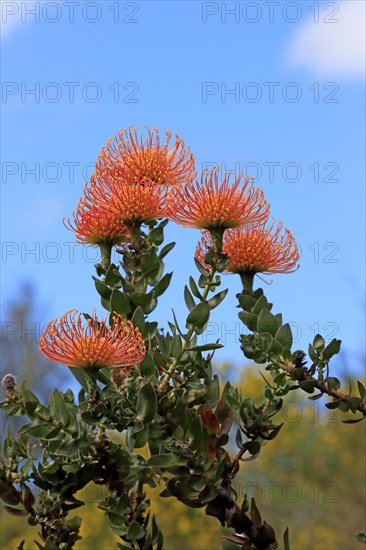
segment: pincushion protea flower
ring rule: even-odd
[[[242,229],[234,229],[226,231],[223,238],[223,253],[225,253],[231,258],[226,270],[228,272],[242,274],[255,274],[260,272],[265,274],[276,273],[289,273],[295,271],[298,267],[299,252],[294,239],[290,231],[286,229],[281,233],[283,224],[280,221],[273,232],[274,222],[267,227],[250,227]],[[205,255],[212,245],[212,240],[209,233],[205,232],[202,237],[200,242],[197,247],[195,255],[198,260],[203,263]]]
[[[63,224],[74,232],[76,241],[82,244],[98,245],[107,244],[113,245],[122,243],[127,240],[129,231],[125,224],[117,219],[115,213],[111,210],[109,201],[103,200],[96,201],[93,196],[93,192],[87,184],[84,190],[84,197],[80,199],[76,210],[73,214],[73,223],[69,220]]]
[[[166,140],[165,146],[161,144],[157,128],[147,129],[147,136],[144,140],[143,135],[138,136],[136,127],[130,126],[129,128],[119,131],[114,138],[109,139],[106,147],[103,147],[96,164],[96,174],[103,179],[111,174],[121,182],[131,184],[140,184],[146,181],[167,187],[180,185],[195,176],[194,159],[189,148],[185,149],[184,143],[177,134],[174,145],[169,149],[172,134],[169,129],[165,132]]]
[[[235,179],[234,183],[230,186],[230,173],[225,174],[223,181],[219,183],[219,169],[215,166],[211,171],[205,170],[202,174],[200,183],[196,181],[189,181],[179,189],[172,189],[169,195],[167,214],[170,219],[183,226],[210,230],[215,229],[224,230],[230,228],[242,227],[248,224],[263,224],[268,220],[269,206],[264,199],[263,191],[255,188],[249,184],[250,178],[245,178],[240,188],[242,177],[240,173]]]
[[[48,323],[40,340],[40,352],[46,359],[73,367],[98,369],[103,368],[128,367],[140,363],[144,358],[146,351],[146,347],[139,330],[129,321],[124,321],[122,317],[115,314],[113,328],[106,325],[106,320],[99,321],[94,313],[84,324],[81,315],[75,310],[71,310],[62,316],[60,320],[54,319]]]
[[[103,177],[103,178],[93,175],[91,179],[91,184],[87,192],[88,200],[94,203],[98,208],[107,202],[115,220],[130,228],[135,225],[147,222],[165,217],[165,205],[167,190],[161,186],[147,180],[137,183],[127,183],[110,174]]]
[[[96,172],[92,179],[89,191],[90,200],[97,204],[102,204],[107,200],[114,215],[129,227],[165,217],[165,209],[168,189],[179,185],[195,176],[194,159],[189,149],[185,149],[183,141],[177,135],[173,146],[169,149],[171,138],[171,131],[165,131],[166,143],[162,146],[157,128],[149,130],[146,138],[137,135],[137,129],[131,127],[117,133],[115,138],[108,140],[107,146],[103,147],[96,164]]]

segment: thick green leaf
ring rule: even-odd
[[[283,347],[291,349],[293,339],[292,336],[292,332],[289,324],[287,323],[280,327],[276,333],[275,337],[276,339]]]
[[[325,345],[325,341],[323,337],[319,334],[317,334],[314,339],[313,344],[314,349],[317,350],[323,350]]]
[[[198,270],[202,275],[207,277],[209,274],[209,270],[207,270],[195,257],[194,260],[196,266]]]
[[[163,467],[161,468],[172,466],[178,466],[186,463],[183,457],[178,457],[171,453],[162,453],[164,454],[154,455],[150,458],[148,462],[149,466],[156,467]]]
[[[136,409],[137,407],[137,421],[142,422],[146,425],[151,423],[154,419],[157,407],[157,399],[154,388],[151,383],[146,383],[140,390],[138,395]]]
[[[143,360],[140,364],[140,371],[143,376],[147,378],[149,378],[153,376],[157,378],[159,374],[158,370],[150,353],[148,352],[147,352],[144,359]]]
[[[257,326],[258,316],[252,313],[250,313],[246,311],[240,311],[238,315],[241,321],[252,331],[257,331]]]
[[[184,297],[185,303],[189,311],[192,311],[195,307],[195,302],[187,286],[188,285],[185,285],[184,290]]]
[[[193,450],[197,450],[201,447],[203,436],[203,430],[201,417],[197,415],[192,421],[188,429],[187,436],[190,446]]]
[[[259,333],[266,332],[270,333],[274,337],[279,327],[278,322],[273,314],[266,309],[262,309],[258,317],[257,324],[257,330]]]
[[[250,515],[253,522],[254,526],[258,528],[262,525],[262,521],[260,513],[256,505],[255,500],[253,497],[251,500],[250,511]]]
[[[57,388],[52,392],[54,403],[54,415],[57,420],[61,421],[64,426],[68,426],[70,421],[70,416],[69,412],[68,407],[61,392]]]
[[[322,355],[323,359],[328,360],[333,356],[339,353],[341,345],[341,340],[335,339],[333,339],[325,348]]]
[[[165,361],[169,362],[171,361],[171,357],[168,348],[166,340],[164,336],[158,332],[155,335],[160,351]]]
[[[152,292],[154,297],[156,298],[160,296],[166,291],[169,286],[172,276],[172,272],[164,275],[157,285],[155,287]]]
[[[206,344],[195,346],[190,348],[186,348],[186,351],[201,351],[199,352],[206,351],[215,350],[224,347],[222,344],[214,343],[208,343],[210,344]]]
[[[202,296],[199,290],[195,281],[191,275],[189,278],[189,283],[191,291],[194,296],[200,300],[202,300]]]
[[[308,393],[313,393],[314,391],[316,382],[314,380],[314,382],[310,380],[306,380],[304,381],[300,381],[299,383],[299,387]]]
[[[172,339],[169,349],[169,352],[172,357],[177,359],[180,357],[182,350],[182,340],[180,336],[181,335],[176,334]]]
[[[187,325],[193,325],[199,329],[204,327],[207,322],[209,318],[210,310],[208,303],[207,301],[199,303],[195,306],[189,314],[187,318]]]
[[[228,289],[225,290],[220,292],[208,300],[208,304],[211,310],[218,306],[224,299],[227,294],[228,290]]]
[[[154,245],[158,246],[163,243],[164,237],[163,229],[160,225],[150,231],[148,237],[148,242],[151,243],[156,244]]]
[[[159,258],[162,259],[173,249],[176,243],[174,242],[173,242],[164,246],[161,250],[159,254]]]
[[[145,534],[145,530],[143,528],[137,521],[133,521],[130,525],[127,532],[127,538],[131,541],[139,540],[139,539],[143,538]]]
[[[284,550],[290,550],[289,535],[289,531],[287,526],[283,536],[284,544]]]
[[[111,296],[110,303],[111,311],[115,312],[121,315],[125,315],[131,312],[131,305],[128,298],[124,293],[117,289],[113,289]]]
[[[100,296],[106,300],[110,300],[112,290],[104,283],[98,279],[94,276],[91,278],[93,278],[95,285],[96,289]]]
[[[121,286],[122,277],[120,273],[118,272],[118,268],[115,264],[111,263],[106,273],[104,283],[105,281],[105,284],[112,287]]]
[[[138,328],[143,335],[146,327],[145,317],[141,307],[139,306],[138,306],[135,311],[133,315],[131,320],[134,326]]]
[[[335,377],[327,377],[327,384],[329,391],[336,390],[340,388],[341,386],[340,380]]]
[[[309,344],[308,353],[308,354],[310,358],[313,362],[313,363],[318,364],[319,360],[319,357],[314,348],[311,344]]]
[[[366,400],[366,389],[364,385],[359,381],[357,381],[358,388],[360,396],[364,403]]]

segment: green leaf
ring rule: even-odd
[[[70,416],[69,412],[68,407],[61,392],[57,388],[52,392],[53,396],[55,412],[55,419],[62,421],[64,426],[68,426],[70,421]]]
[[[327,384],[329,391],[336,390],[340,388],[341,386],[340,380],[335,377],[327,377]]]
[[[148,352],[147,352],[144,359],[143,360],[140,364],[140,371],[142,375],[146,378],[155,377],[157,378],[159,374],[158,370],[150,353]]]
[[[164,336],[158,332],[154,335],[158,343],[159,348],[163,357],[165,361],[170,362],[171,360],[171,356],[170,356],[166,340]]]
[[[190,288],[193,295],[200,300],[202,300],[202,297],[197,285],[192,276],[190,276],[189,279]]]
[[[164,275],[157,285],[156,285],[152,291],[154,297],[156,298],[160,296],[166,291],[169,286],[173,273],[172,272]]]
[[[199,303],[195,306],[189,314],[186,321],[188,325],[193,325],[198,328],[203,328],[209,319],[210,311],[207,301]]]
[[[284,550],[290,550],[289,535],[289,531],[287,526],[286,528],[283,536],[284,544]]]
[[[278,329],[278,322],[273,314],[266,309],[262,309],[258,317],[257,324],[257,330],[259,333],[266,332],[270,333],[274,337]]]
[[[351,396],[350,396],[347,401],[350,408],[353,413],[354,413],[357,411],[359,406],[361,405],[362,401],[359,397]]]
[[[259,315],[262,310],[262,309],[266,309],[270,311],[273,305],[269,303],[264,295],[261,295],[257,301],[252,309],[252,313]]]
[[[313,363],[318,364],[319,360],[319,357],[314,348],[311,344],[309,344],[308,353],[308,354],[310,358],[313,362]]]
[[[258,316],[252,313],[250,313],[246,311],[241,311],[238,315],[241,321],[252,331],[257,331],[257,326]]]
[[[329,359],[336,354],[338,354],[340,350],[341,344],[341,340],[333,339],[326,347],[324,350],[322,355],[323,359],[327,360]]]
[[[193,450],[197,450],[201,447],[203,436],[203,430],[202,421],[200,416],[196,416],[192,421],[188,429],[187,436],[190,446]]]
[[[146,327],[145,317],[141,307],[139,306],[138,306],[135,311],[133,315],[131,320],[134,326],[138,328],[143,335]]]
[[[250,515],[253,522],[254,526],[258,528],[262,526],[262,521],[261,516],[257,507],[254,498],[251,499],[250,511]]]
[[[261,333],[259,336],[259,338],[262,344],[262,348],[264,352],[265,353],[267,353],[271,350],[272,351],[276,351],[273,349],[271,349],[273,346],[273,337],[268,333]]]
[[[94,276],[91,278],[93,278],[95,285],[97,291],[102,298],[108,301],[110,299],[112,290],[104,283],[98,279]]]
[[[150,231],[148,237],[148,242],[154,244],[158,246],[163,243],[164,237],[163,229],[160,225]]]
[[[85,373],[82,369],[78,368],[76,368],[68,367],[71,373],[82,387],[86,390],[88,390],[87,380],[86,377]]]
[[[172,339],[169,349],[169,353],[173,358],[177,359],[180,357],[182,350],[182,342],[181,338],[177,333]]]
[[[157,407],[157,398],[153,387],[151,383],[146,383],[139,391],[136,405],[138,418],[137,419],[138,422],[143,421],[145,425],[150,424],[154,419]]]
[[[162,259],[173,249],[176,243],[174,242],[173,242],[164,246],[161,250],[159,254],[159,258]]]
[[[276,333],[275,338],[283,347],[291,349],[293,339],[291,330],[290,325],[287,323],[280,327]]]
[[[334,409],[339,408],[340,401],[339,400],[335,400],[327,403],[324,405],[329,409]]]
[[[317,334],[314,339],[313,344],[314,349],[317,350],[323,350],[325,345],[325,341],[323,337],[319,334]]]
[[[211,310],[218,306],[224,299],[227,294],[228,290],[228,289],[225,290],[220,292],[208,300],[208,304]]]
[[[251,295],[246,293],[242,293],[237,295],[240,306],[246,311],[248,312],[252,312],[253,307],[255,306],[256,302],[255,298]]]
[[[139,540],[139,539],[143,538],[145,534],[145,530],[143,528],[138,522],[134,520],[130,525],[127,532],[127,538],[131,541]]]
[[[110,303],[111,311],[121,315],[125,315],[131,312],[131,305],[128,298],[124,293],[117,289],[113,289],[111,296]]]
[[[113,525],[120,526],[124,525],[125,521],[125,520],[124,516],[118,513],[113,511],[109,511],[107,514],[109,520]]]
[[[194,257],[194,261],[197,268],[199,272],[203,275],[207,277],[209,274],[209,270],[208,270],[195,258]]]
[[[196,305],[194,300],[187,286],[188,285],[185,285],[184,290],[184,297],[185,303],[190,312],[191,311],[194,309]]]
[[[183,457],[178,457],[171,453],[162,453],[164,454],[154,455],[150,458],[148,462],[149,466],[154,467],[160,467],[165,468],[163,467],[178,466],[186,463]]]
[[[299,387],[305,391],[307,393],[313,393],[315,388],[316,382],[317,381],[305,380],[299,382]]]
[[[186,351],[201,351],[199,352],[206,351],[215,350],[224,347],[222,344],[214,343],[207,343],[209,344],[205,344],[196,346],[190,348],[186,348]]]
[[[121,286],[122,277],[120,273],[118,272],[118,268],[115,264],[111,263],[106,273],[104,283],[109,286],[114,287],[118,286],[117,285]]]
[[[366,389],[364,385],[359,381],[357,381],[358,388],[360,396],[361,397],[363,402],[366,402]]]
[[[58,449],[56,454],[60,456],[66,456],[70,457],[75,455],[79,450],[81,442],[79,439],[72,439],[68,437],[64,442]]]

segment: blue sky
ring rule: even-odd
[[[271,286],[263,285],[266,295],[293,325],[297,348],[305,348],[318,329],[327,337],[342,338],[347,358],[335,364],[361,373],[364,354],[365,142],[364,113],[364,5],[363,1],[332,2],[247,2],[151,1],[129,2],[96,2],[10,2],[2,2],[2,301],[15,297],[22,281],[32,280],[45,313],[41,324],[73,307],[90,312],[95,306],[102,313],[92,280],[97,253],[73,244],[73,234],[64,228],[61,218],[71,215],[103,143],[118,130],[130,125],[169,128],[191,146],[199,170],[210,163],[254,175],[271,205],[271,214],[291,230],[302,250],[301,267],[295,274],[274,276]],[[162,298],[155,316],[163,325],[173,306],[183,325],[186,314],[182,292],[189,275],[194,271],[192,256],[200,233],[169,224],[166,238],[177,241],[176,251],[167,258],[167,269],[175,273],[170,291]],[[223,306],[213,314],[210,330],[213,340],[223,336],[227,346],[216,355],[219,360],[233,360],[238,367],[244,361],[236,341],[241,325],[235,314],[235,293],[241,289],[236,277],[224,276],[222,285],[230,287],[230,294]]]

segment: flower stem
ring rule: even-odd
[[[252,293],[253,291],[253,287],[254,273],[248,272],[244,272],[239,274],[243,285],[243,291],[248,291],[246,292]]]
[[[111,254],[112,246],[110,243],[104,242],[106,243],[100,243],[99,246],[101,253],[101,263],[102,267],[107,271],[111,263]]]

